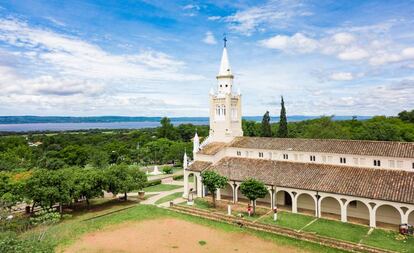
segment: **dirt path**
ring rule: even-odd
[[[244,253],[251,252],[257,252],[266,253],[275,252],[292,253],[305,251],[286,246],[281,246],[276,244],[248,234],[239,232],[233,233],[223,231],[177,219],[159,219],[147,221],[130,223],[110,227],[104,230],[87,234],[63,252],[67,253],[78,252],[146,252],[159,253],[170,252],[174,253],[183,252],[213,252],[217,253],[240,252]]]

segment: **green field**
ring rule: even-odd
[[[174,190],[180,188],[184,187],[183,186],[175,185],[159,184],[157,185],[156,185],[144,188],[143,190],[146,192],[160,192]]]
[[[312,252],[324,253],[343,252],[334,249],[299,240],[292,239],[263,232],[260,232],[223,223],[211,221],[205,219],[179,214],[169,210],[148,205],[139,205],[131,203],[127,205],[126,203],[121,206],[114,202],[112,206],[106,206],[105,210],[98,209],[94,211],[85,212],[64,220],[58,224],[46,227],[39,227],[23,234],[21,238],[35,241],[39,238],[42,238],[41,243],[56,249],[60,250],[73,243],[84,234],[90,232],[100,230],[110,225],[131,221],[138,221],[148,219],[154,219],[164,217],[172,217],[200,224],[229,232],[245,232],[274,242],[280,245],[288,245]],[[126,206],[131,207],[122,211],[112,212],[122,208]]]
[[[171,201],[177,198],[180,198],[183,194],[183,192],[176,192],[178,193],[174,193],[166,196],[162,198],[161,198],[155,202],[156,205],[161,204],[166,202]]]

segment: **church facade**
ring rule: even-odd
[[[234,90],[233,83],[234,77],[230,67],[226,45],[223,50],[219,72],[217,76],[217,89],[210,91],[210,134],[201,144],[197,135],[194,139],[193,162],[184,168],[184,198],[192,191],[199,197],[205,197],[207,193],[201,179],[201,173],[206,170],[213,170],[228,178],[228,186],[217,191],[217,199],[227,198],[235,203],[246,199],[239,190],[240,183],[249,178],[255,178],[265,183],[268,189],[267,197],[256,201],[272,208],[276,207],[287,209],[294,213],[305,213],[320,217],[336,218],[344,222],[353,221],[375,227],[379,225],[394,225],[404,223],[414,224],[414,143],[402,142],[308,139],[252,137],[243,137],[242,124],[241,93]],[[188,177],[194,175],[194,187],[190,189]]]

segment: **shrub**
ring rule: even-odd
[[[159,179],[155,180],[153,180],[146,182],[146,186],[144,187],[148,187],[156,185],[161,184],[161,180]]]
[[[178,180],[183,179],[184,176],[182,175],[176,175],[178,176],[173,176],[173,180]]]
[[[48,224],[53,224],[59,222],[61,218],[61,215],[57,212],[52,209],[43,209],[37,212],[36,212],[34,216],[30,218],[30,224],[34,226],[45,224],[50,225]]]
[[[169,166],[166,166],[162,168],[162,171],[166,174],[173,174],[173,168]]]
[[[22,253],[45,253],[54,252],[53,247],[44,241],[25,239],[19,239],[18,235],[9,231],[8,233],[0,233],[0,252],[5,253],[13,253],[17,252]]]

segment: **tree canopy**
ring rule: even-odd
[[[215,171],[207,170],[201,174],[203,184],[207,187],[208,191],[212,193],[213,203],[215,207],[216,193],[217,189],[219,189],[224,188],[224,187],[227,183],[228,179],[226,177],[222,176],[216,172]]]
[[[281,98],[281,104],[280,119],[278,132],[277,136],[281,138],[285,138],[288,137],[288,125],[287,121],[286,110],[285,108],[283,96]]]
[[[265,137],[270,137],[272,136],[272,132],[270,122],[271,118],[270,120],[269,110],[268,112],[267,110],[263,117],[262,122],[262,130],[261,128],[262,136]]]
[[[264,198],[268,192],[268,191],[264,183],[258,180],[252,178],[248,179],[247,179],[241,183],[240,188],[241,193],[249,199],[249,200],[253,202],[253,213],[255,213],[256,201],[259,198]]]

